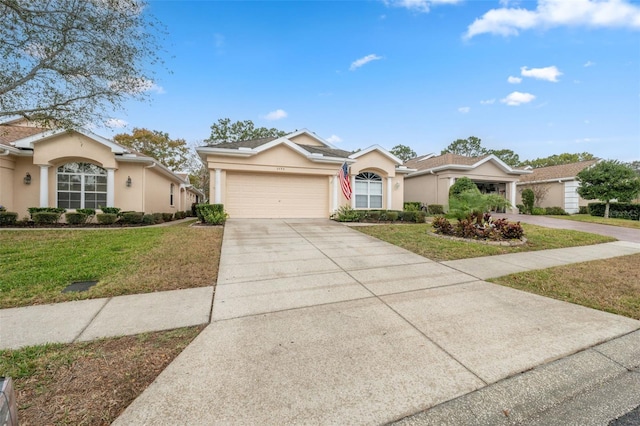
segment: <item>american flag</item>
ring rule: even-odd
[[[351,199],[352,191],[349,175],[349,170],[346,161],[341,167],[338,174],[342,191],[346,199],[349,200]]]

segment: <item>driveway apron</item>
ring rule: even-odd
[[[638,321],[495,285],[327,220],[229,220],[226,225],[211,323],[165,370],[148,389],[135,400],[114,424],[285,424],[379,424],[396,420],[484,387],[518,373],[639,329]]]

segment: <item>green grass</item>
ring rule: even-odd
[[[528,241],[525,245],[512,247],[488,245],[465,241],[455,241],[437,237],[426,234],[433,229],[430,224],[423,224],[409,225],[405,224],[397,225],[390,224],[365,227],[354,227],[356,230],[401,247],[430,259],[441,261],[540,250],[596,244],[615,241],[613,238],[576,231],[552,229],[522,223]]]
[[[181,224],[172,226],[113,230],[46,230],[0,231],[0,308],[136,293],[209,285],[214,282],[217,275],[217,263],[222,232],[220,228],[193,229]],[[60,292],[73,281],[99,280],[98,284],[86,292],[72,293]],[[206,281],[202,281],[198,276],[205,276]],[[195,277],[190,271],[199,271]],[[204,273],[201,267],[208,268]],[[212,271],[211,264],[216,264]]]
[[[569,220],[592,223],[616,226],[636,229],[640,229],[640,221],[624,219],[613,218],[609,218],[605,219],[604,217],[593,216],[586,214],[574,214],[576,215],[548,216],[553,218]]]

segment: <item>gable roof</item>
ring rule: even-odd
[[[408,160],[404,165],[418,170],[408,177],[446,170],[472,170],[487,162],[492,162],[508,174],[519,175],[531,174],[531,172],[524,169],[511,167],[505,163],[496,156],[492,154],[476,157],[470,157],[449,153],[437,156],[430,155],[418,157]]]
[[[23,126],[7,124],[0,124],[0,144],[10,146],[12,142],[32,136],[38,134],[42,133],[45,129],[37,127]]]
[[[574,180],[576,175],[581,171],[591,166],[599,161],[597,158],[593,160],[588,160],[580,162],[553,166],[544,167],[533,169],[531,175],[524,176],[520,179],[521,183],[524,182],[528,183],[537,182],[541,182],[557,180]]]

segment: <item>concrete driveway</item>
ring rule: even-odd
[[[226,226],[212,322],[113,424],[378,424],[394,421],[597,344],[640,329],[638,321],[494,285],[327,220],[229,220]]]

